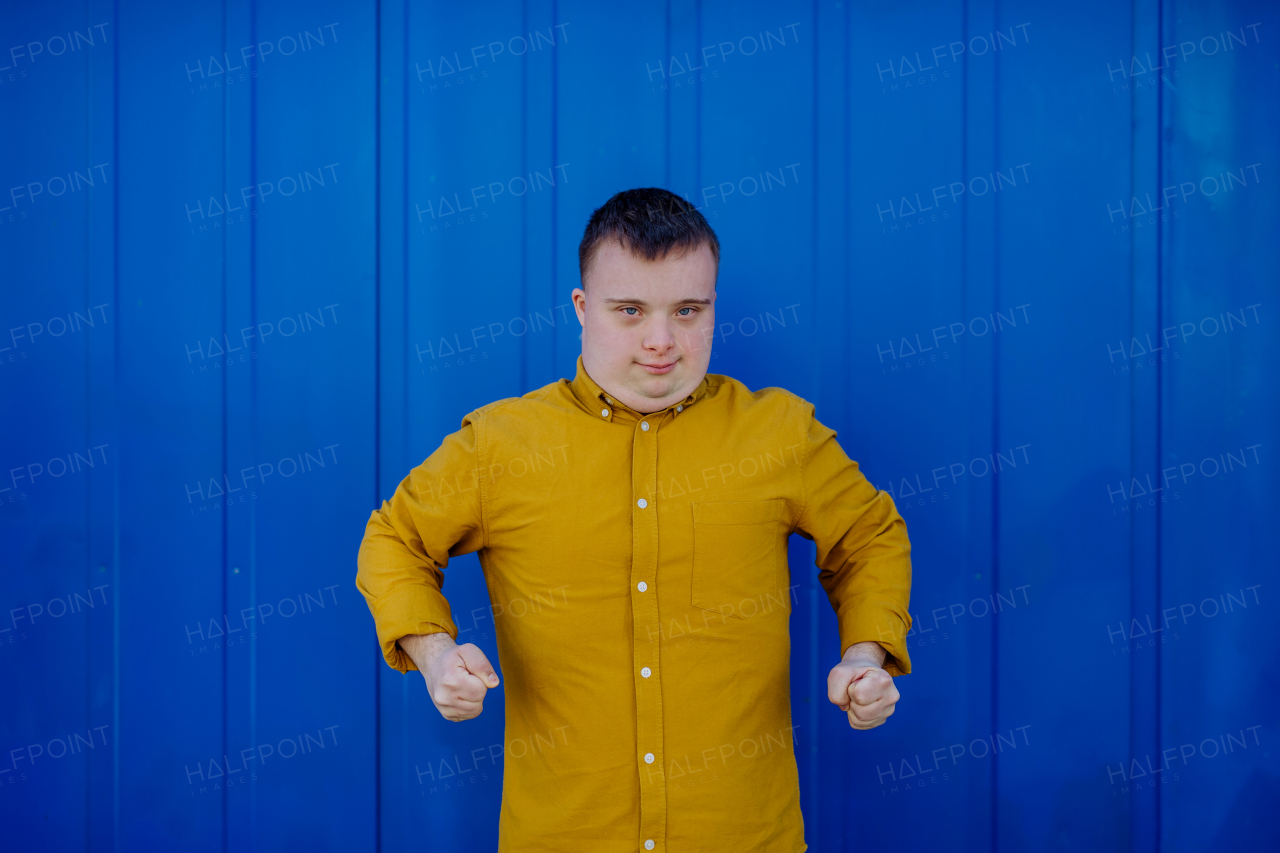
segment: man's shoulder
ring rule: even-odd
[[[726,375],[707,373],[708,398],[754,416],[774,417],[781,414],[803,417],[811,417],[814,409],[813,404],[783,387],[771,386],[753,390],[741,381]]]
[[[562,379],[529,392],[519,397],[502,398],[484,405],[467,414],[463,420],[463,425],[484,420],[490,421],[508,417],[525,417],[531,414],[545,412],[550,408],[563,409],[570,403],[567,395],[571,394],[567,381]]]

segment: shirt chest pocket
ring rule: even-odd
[[[693,539],[692,604],[699,608],[716,611],[726,616],[744,618],[739,605],[746,599],[759,600],[762,595],[775,592],[780,586],[782,542],[786,508],[784,499],[766,501],[693,503]]]

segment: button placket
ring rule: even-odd
[[[657,440],[661,415],[640,416],[633,424],[632,467],[633,500],[632,513],[633,546],[632,553],[633,678],[636,692],[637,769],[640,776],[640,838],[651,844],[666,837],[666,785],[663,756],[663,729],[659,659],[660,624],[657,597],[648,587],[656,581],[658,550]]]

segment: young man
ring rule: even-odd
[[[719,255],[719,241],[697,209],[663,189],[620,192],[592,215],[580,246],[581,286],[571,294],[583,332],[576,377],[475,410],[370,518],[360,551],[357,585],[369,604],[386,661],[400,672],[419,669],[436,708],[450,721],[474,718],[499,678],[478,646],[461,645],[441,585],[449,557],[478,551],[491,598],[507,693],[506,742],[534,744],[520,755],[506,753],[499,849],[527,853],[578,851],[740,851],[789,853],[805,850],[789,705],[789,617],[795,584],[787,563],[787,536],[795,532],[816,542],[820,579],[838,616],[843,658],[828,676],[829,697],[859,730],[882,725],[900,697],[890,676],[911,671],[906,646],[910,565],[906,528],[889,495],[873,489],[805,401],[778,387],[753,392],[728,376],[708,375]]]

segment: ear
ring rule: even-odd
[[[585,326],[586,296],[584,288],[575,288],[572,292],[571,296],[580,325]]]

